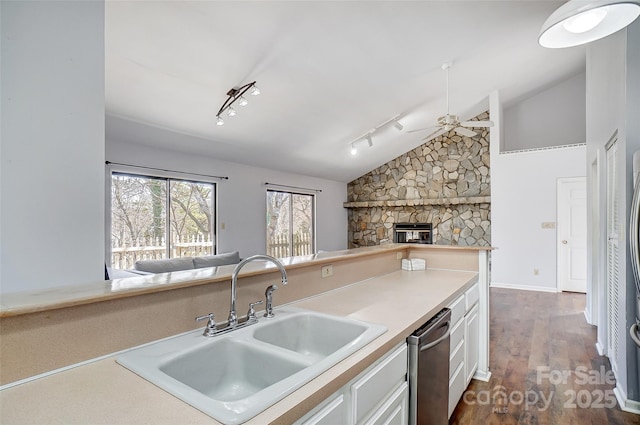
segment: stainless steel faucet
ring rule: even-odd
[[[238,322],[236,310],[236,296],[237,280],[239,272],[246,264],[255,260],[266,260],[272,262],[279,270],[282,276],[282,284],[287,285],[287,276],[283,265],[279,260],[271,256],[262,254],[258,254],[247,258],[240,262],[235,268],[232,273],[231,286],[231,302],[228,323],[228,327],[232,327],[236,326]],[[267,299],[267,306],[268,310],[271,310],[272,318],[273,316],[271,305],[270,298],[269,296]],[[275,290],[278,286],[273,285]]]

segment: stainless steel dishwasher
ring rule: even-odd
[[[450,348],[450,324],[451,310],[446,307],[408,337],[409,359],[409,425],[448,425],[449,364]]]

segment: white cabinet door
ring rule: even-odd
[[[296,424],[303,425],[332,425],[344,423],[347,416],[346,413],[346,405],[344,401],[344,395],[340,394],[314,414],[309,417],[305,418],[301,421],[296,422]]]
[[[407,382],[403,382],[393,393],[383,405],[374,413],[370,419],[365,422],[366,425],[408,425],[408,398],[409,390]]]
[[[478,306],[477,304],[466,314],[465,319],[465,369],[466,385],[468,385],[478,367],[479,349],[479,323]]]
[[[370,414],[372,410],[393,391],[397,384],[406,380],[407,366],[408,362],[407,345],[405,343],[366,373],[351,386],[353,423],[358,423]]]
[[[464,364],[460,364],[458,368],[454,372],[452,377],[449,382],[449,399],[448,414],[450,418],[455,409],[466,387],[465,380],[465,371]]]

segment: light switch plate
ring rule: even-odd
[[[554,222],[542,222],[541,227],[544,229],[555,229],[556,227],[556,223]]]

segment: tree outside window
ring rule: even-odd
[[[266,235],[267,243],[267,253],[277,258],[313,254],[315,245],[314,224],[314,195],[302,194],[271,190],[267,190],[267,199]]]
[[[136,260],[208,255],[215,253],[214,214],[215,185],[212,183],[160,178],[120,173],[112,173],[111,184],[111,264],[113,268],[125,269],[132,268]]]

